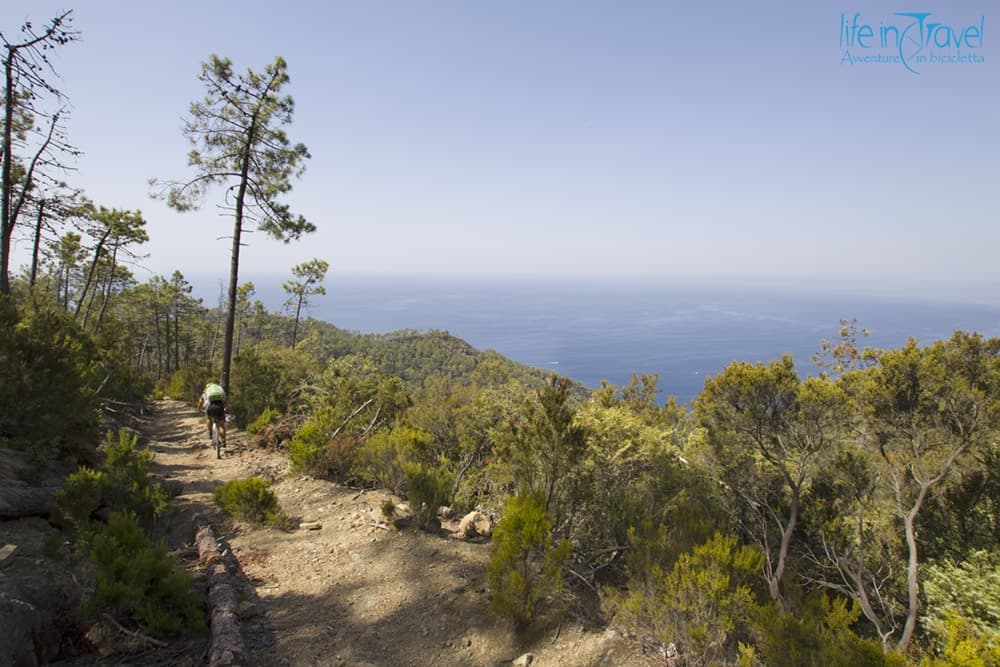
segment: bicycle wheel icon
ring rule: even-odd
[[[924,20],[931,13],[921,12],[897,13],[898,16],[904,16],[915,19],[900,32],[898,47],[900,59],[905,68],[916,75],[921,73],[915,68],[926,62],[924,31]]]

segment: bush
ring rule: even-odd
[[[94,530],[92,514],[101,507],[110,491],[110,481],[104,472],[85,467],[80,469],[64,478],[63,483],[54,500],[51,512],[53,523],[69,530],[78,537],[85,537]]]
[[[51,306],[26,304],[19,309],[9,298],[0,298],[0,431],[7,446],[32,453],[39,468],[44,469],[62,454],[69,453],[84,461],[93,461],[93,442],[97,440],[98,404],[96,393],[102,379],[93,342],[69,316]]]
[[[130,618],[163,635],[177,635],[185,628],[204,633],[206,626],[202,606],[194,594],[190,577],[169,558],[163,545],[152,546],[133,513],[112,512],[108,524],[93,536],[89,552],[95,566],[97,593],[91,605],[95,610],[108,610],[118,617]]]
[[[493,553],[487,568],[487,581],[493,593],[491,608],[495,613],[511,617],[519,627],[524,627],[533,621],[543,601],[562,587],[561,565],[571,552],[571,544],[566,540],[555,547],[551,533],[551,519],[544,509],[544,496],[540,493],[523,492],[507,502],[502,519],[493,532]]]
[[[616,624],[640,637],[644,642],[653,644],[663,649],[672,643],[678,646],[688,665],[715,664],[736,651],[737,632],[753,609],[755,595],[744,581],[761,568],[762,557],[758,551],[747,547],[738,547],[736,537],[725,537],[717,532],[713,538],[678,557],[671,570],[667,572],[654,562],[645,573],[637,573],[624,592],[603,590],[604,607],[613,617]]]
[[[943,627],[939,626],[936,632],[936,640],[933,648],[936,655],[925,657],[920,663],[920,667],[1000,667],[1000,644],[990,641],[969,619],[952,614],[945,617]]]
[[[163,396],[193,404],[198,401],[206,383],[211,378],[217,377],[218,373],[214,371],[209,365],[189,363],[176,371],[159,384],[158,388]]]
[[[295,433],[290,443],[288,452],[292,473],[308,472],[318,477],[345,480],[351,476],[354,465],[355,454],[361,443],[360,438],[352,433],[344,433],[340,427],[344,424],[340,409],[330,406],[320,406]]]
[[[394,519],[396,511],[397,508],[395,504],[391,499],[386,499],[381,505],[381,510],[383,517],[389,520]]]
[[[291,349],[262,347],[243,351],[233,361],[231,386],[229,399],[231,412],[237,425],[242,428],[265,412],[269,408],[283,412],[287,411],[298,387],[317,363],[308,355]]]
[[[751,614],[751,623],[756,634],[760,657],[765,664],[781,664],[790,667],[820,665],[834,667],[886,667],[904,664],[901,655],[884,653],[881,642],[857,636],[851,629],[861,615],[860,605],[841,597],[831,599],[823,593],[808,598],[791,613],[784,612],[774,603],[763,604]]]
[[[338,416],[332,408],[326,407],[320,407],[312,415],[295,433],[290,444],[289,453],[292,472],[302,472],[311,470],[318,462],[321,454],[326,446],[330,443],[332,434],[339,424]]]
[[[340,434],[319,451],[311,467],[311,472],[318,477],[326,479],[333,479],[348,482],[354,482],[352,477],[353,463],[356,457],[357,451],[361,444],[361,440],[353,434]]]
[[[924,583],[924,591],[927,601],[922,621],[930,636],[944,643],[948,636],[954,636],[955,619],[964,619],[968,626],[968,631],[988,644],[1000,647],[1000,554],[981,550],[970,552],[962,563],[946,561],[927,565]]]
[[[358,477],[367,483],[376,483],[397,495],[404,495],[407,483],[405,467],[408,463],[423,461],[433,441],[433,437],[429,433],[408,427],[398,427],[389,431],[382,431],[375,434],[360,447],[357,454],[354,470]]]
[[[103,448],[107,458],[102,467],[108,477],[110,484],[108,501],[113,509],[118,510],[126,509],[137,514],[140,519],[149,522],[159,518],[168,508],[168,494],[163,486],[152,481],[149,476],[149,467],[154,455],[149,449],[137,449],[137,436],[124,430],[118,430],[117,438],[108,430]]]
[[[419,527],[426,529],[437,527],[437,514],[440,507],[448,504],[454,477],[448,468],[447,463],[442,461],[435,469],[417,462],[411,462],[404,465],[407,494],[415,518]]]
[[[285,518],[281,511],[276,497],[270,489],[271,484],[258,476],[246,479],[229,481],[216,487],[213,492],[214,502],[227,513],[240,520],[258,524],[280,525],[285,523]]]
[[[148,473],[153,454],[148,450],[137,450],[137,437],[121,429],[116,436],[108,431],[103,448],[106,458],[98,469],[82,468],[66,477],[53,503],[53,518],[56,523],[72,530],[77,537],[86,540],[96,527],[94,516],[99,509],[105,508],[109,511],[132,512],[145,523],[150,524],[165,513],[168,507],[168,495],[165,488],[151,480]]]
[[[147,450],[137,450],[137,437],[121,429],[116,436],[108,431],[103,448],[107,456],[98,470],[83,468],[65,478],[53,506],[53,520],[74,532],[78,550],[88,555],[95,567],[96,595],[89,605],[93,612],[107,611],[120,618],[143,624],[155,632],[164,635],[177,635],[185,628],[201,631],[206,627],[200,605],[192,591],[190,577],[168,557],[164,545],[153,546],[140,524],[140,518],[150,522],[163,514],[169,505],[165,488],[150,481],[148,470],[153,454]],[[100,510],[106,511],[106,524],[99,521]]]
[[[251,437],[255,436],[263,431],[280,418],[281,412],[271,408],[267,408],[255,419],[247,425],[246,430],[247,435]]]

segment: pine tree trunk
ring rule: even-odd
[[[231,256],[230,282],[229,287],[221,379],[220,383],[227,395],[230,396],[230,376],[234,337],[235,316],[238,290],[238,275],[242,228],[245,200],[247,194],[250,164],[251,150],[256,137],[255,119],[248,129],[246,141],[241,159],[242,165],[240,183],[236,199],[235,216]]]
[[[300,294],[297,302],[293,327],[291,345],[291,349],[294,350],[297,342],[297,334],[303,298],[303,294]]]
[[[94,258],[91,265],[74,313],[74,319],[78,319],[84,302],[90,290],[99,260],[105,243],[111,232],[110,227],[101,238],[95,248],[94,253]]]
[[[12,208],[12,153],[14,90],[13,71],[14,49],[8,46],[5,63],[5,89],[3,134],[2,138],[3,152],[0,162],[0,209],[0,295],[10,294],[8,271],[10,256],[10,246],[13,229]]]
[[[32,257],[29,282],[29,289],[35,286],[39,261],[41,234],[44,218],[44,212],[46,200],[42,199],[39,202],[32,248]]]

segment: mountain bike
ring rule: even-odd
[[[220,435],[219,424],[217,420],[213,418],[211,422],[212,442],[218,460],[221,459],[221,449],[224,444]]]

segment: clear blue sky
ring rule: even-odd
[[[38,24],[69,7],[84,41],[61,48],[54,60],[74,108],[68,135],[85,154],[71,180],[101,205],[142,210],[149,221],[148,270],[167,275],[178,268],[188,276],[227,273],[229,220],[220,218],[212,197],[199,213],[179,214],[148,198],[148,178],[183,178],[188,147],[179,130],[190,102],[204,94],[197,79],[200,65],[212,52],[232,58],[237,68],[261,68],[280,54],[288,61],[296,113],[289,137],[307,144],[313,157],[286,201],[320,228],[306,240],[286,246],[252,235],[243,256],[243,273],[288,275],[290,266],[313,257],[327,259],[336,274],[533,275],[678,282],[713,281],[837,284],[981,298],[1000,291],[1000,27],[1000,6],[985,2],[656,2],[500,1],[254,2],[18,2],[0,5],[0,29],[10,36],[25,17]],[[922,11],[960,33],[967,25],[985,26],[977,46],[961,52],[983,57],[984,63],[921,65],[916,75],[898,63],[842,64],[843,54],[868,55],[893,51],[841,44],[841,13],[863,25],[904,27],[914,21],[893,13]],[[929,45],[915,55],[955,54]]]

